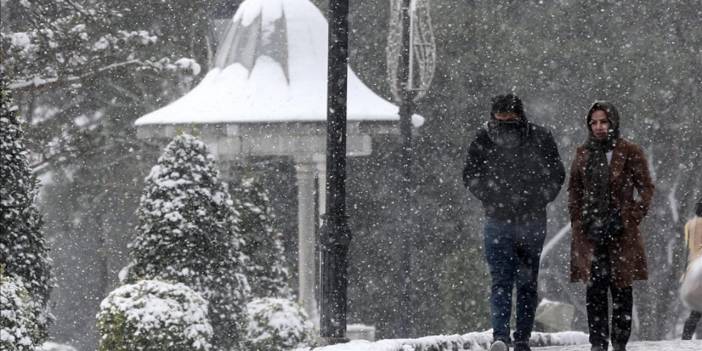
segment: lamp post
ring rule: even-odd
[[[400,105],[400,132],[402,141],[400,158],[401,162],[401,172],[399,220],[404,226],[396,231],[397,275],[398,286],[397,305],[393,334],[394,337],[411,337],[415,332],[413,324],[412,279],[412,255],[416,244],[417,228],[414,220],[416,216],[415,192],[412,169],[413,161],[413,150],[411,121],[415,108],[415,102],[426,94],[433,77],[436,57],[434,39],[429,12],[429,0],[392,0],[390,27],[388,35],[387,59],[388,77],[395,101]]]
[[[345,341],[347,302],[347,288],[348,282],[347,269],[348,261],[347,257],[351,234],[348,225],[345,207],[346,153],[346,122],[348,43],[348,0],[330,0],[328,13],[329,23],[327,91],[327,164],[326,213],[320,233],[321,253],[321,268],[320,335],[328,345]]]
[[[402,141],[401,150],[401,159],[400,220],[404,227],[399,233],[401,237],[397,240],[400,262],[400,266],[398,270],[398,280],[400,284],[398,303],[398,317],[396,331],[398,337],[410,337],[414,333],[411,292],[412,286],[412,267],[411,254],[415,246],[414,242],[416,234],[412,201],[414,197],[412,163],[412,142],[411,117],[414,111],[413,96],[415,92],[409,89],[410,59],[410,0],[403,0],[401,10],[401,35],[400,58],[397,77],[402,87],[401,92],[399,113],[400,117],[400,133]]]

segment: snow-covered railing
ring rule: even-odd
[[[474,332],[463,335],[446,335],[430,336],[414,339],[390,339],[371,342],[363,340],[354,340],[348,343],[332,345],[323,347],[298,349],[295,351],[483,351],[488,349],[492,339],[492,331]],[[588,337],[586,333],[570,331],[569,332],[547,333],[533,333],[529,344],[534,347],[571,345],[588,343]]]

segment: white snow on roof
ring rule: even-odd
[[[215,61],[215,66],[192,91],[174,102],[137,120],[135,125],[162,124],[284,122],[326,121],[327,55],[327,22],[319,10],[308,0],[247,0],[241,4],[221,42]],[[348,96],[347,119],[351,121],[398,121],[398,107],[375,94],[348,68]],[[413,115],[414,126],[420,126],[424,121],[421,116]]]

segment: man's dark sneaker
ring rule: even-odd
[[[613,351],[626,351],[626,344],[613,344]]]
[[[607,351],[608,348],[606,344],[605,346],[599,345],[592,345],[591,350],[592,351]]]
[[[509,349],[508,345],[503,341],[501,340],[495,340],[491,345],[489,349],[489,351],[508,351]]]
[[[515,341],[514,346],[514,351],[531,351],[531,349],[528,341]]]

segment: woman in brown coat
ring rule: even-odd
[[[645,156],[640,146],[619,137],[619,115],[614,105],[605,101],[597,101],[587,113],[588,139],[584,145],[578,147],[576,156],[571,167],[569,187],[569,207],[572,229],[571,258],[571,280],[585,282],[587,286],[586,301],[590,339],[593,351],[607,350],[609,342],[608,291],[612,296],[613,303],[611,340],[614,351],[624,351],[630,335],[633,303],[632,281],[647,279],[647,266],[644,245],[638,226],[648,211],[654,190]]]

